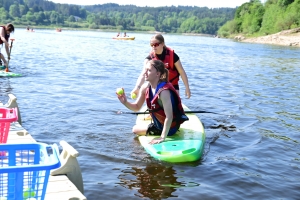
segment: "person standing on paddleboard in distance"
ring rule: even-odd
[[[152,49],[150,53],[146,58],[144,62],[144,66],[146,66],[146,63],[150,60],[161,60],[165,65],[165,66],[169,71],[169,80],[172,84],[179,94],[179,84],[178,86],[179,77],[180,75],[185,87],[185,96],[188,98],[192,97],[191,96],[191,91],[190,91],[188,79],[185,71],[182,65],[178,55],[170,48],[165,45],[164,37],[160,34],[157,34],[152,37],[150,41],[150,45]],[[143,69],[136,83],[136,84],[135,88],[130,92],[135,94],[138,95],[139,90],[141,87],[145,80],[144,75],[143,77],[144,71],[146,69]]]
[[[149,144],[154,144],[163,142],[167,136],[174,135],[177,131],[182,123],[189,119],[184,113],[179,95],[171,83],[169,82],[168,71],[165,67],[163,62],[159,60],[152,60],[147,62],[144,73],[145,80],[149,82],[148,84],[143,84],[140,90],[140,94],[135,103],[128,102],[124,90],[122,95],[117,93],[117,96],[121,103],[125,105],[129,109],[133,111],[139,111],[143,105],[146,100],[147,107],[151,115],[153,122],[149,125],[140,125],[136,124],[132,130],[134,134],[141,135],[145,135],[149,134],[154,135],[160,135],[160,137],[153,139]]]
[[[0,26],[0,46],[1,44],[0,51],[1,54],[1,48],[4,43],[5,45],[6,52],[7,54],[8,60],[10,60],[9,45],[9,41],[10,33],[14,32],[14,26],[10,23],[5,26]],[[0,60],[0,65],[2,65],[1,61]]]

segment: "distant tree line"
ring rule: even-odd
[[[123,6],[116,4],[108,4],[88,6],[84,6],[65,4],[59,4],[44,0],[0,0],[0,22],[3,24],[10,22],[17,25],[46,26],[58,26],[76,28],[103,29],[129,30],[136,31],[157,31],[175,33],[191,33],[216,34],[219,28],[228,21],[233,19],[236,9],[232,8],[218,8],[210,9],[206,7],[179,6],[161,7],[139,7],[132,5]]]
[[[300,27],[300,0],[267,0],[264,5],[258,0],[252,0],[248,3],[245,3],[236,9],[234,19],[228,21],[219,29],[218,34],[223,37],[227,37],[234,34],[238,34],[259,35],[266,35],[271,34],[285,30]]]

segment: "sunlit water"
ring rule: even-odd
[[[118,41],[111,39],[116,33],[75,31],[36,30],[36,32],[27,32],[22,29],[17,29],[14,35],[15,39],[9,69],[24,76],[17,78],[0,78],[0,100],[5,103],[8,98],[7,94],[12,93],[17,97],[22,116],[23,126],[38,142],[57,143],[61,140],[67,141],[80,152],[79,160],[84,181],[85,195],[89,200],[108,199],[228,199],[299,199],[300,191],[300,151],[299,146],[300,116],[299,85],[300,63],[299,48],[240,43],[229,40],[195,36],[165,35],[166,44],[175,49],[181,60],[189,78],[192,95],[191,100],[184,97],[184,87],[181,81],[181,96],[185,104],[192,110],[204,110],[220,114],[197,114],[205,126],[207,135],[204,154],[202,160],[192,163],[174,164],[157,161],[148,155],[131,132],[136,116],[123,114],[119,115],[115,111],[129,111],[116,99],[115,92],[116,87],[123,87],[128,94],[133,88],[141,70],[143,61],[150,50],[149,41],[152,34],[127,33],[136,37],[135,41]],[[4,48],[0,51],[5,54]]]

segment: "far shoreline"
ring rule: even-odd
[[[300,27],[292,29],[288,30],[285,30],[277,33],[264,36],[249,38],[248,38],[243,35],[238,35],[233,38],[234,39],[241,42],[252,43],[267,44],[285,46],[300,47]]]
[[[155,31],[150,31],[144,30],[146,31],[130,30],[126,30],[108,29],[99,29],[81,28],[75,28],[59,26],[34,26],[28,25],[29,29],[31,30],[31,29],[35,30],[44,29],[51,30],[51,29],[55,30],[59,28],[60,29],[64,30],[81,31],[85,31],[104,32],[114,32],[118,33],[119,32],[136,33],[140,33],[157,34],[161,34],[166,35],[164,34],[180,35],[195,36],[212,37],[216,37],[216,35],[207,34],[199,33],[171,33]],[[24,28],[25,32],[27,27],[27,26],[21,25],[15,25],[15,28],[22,29]]]

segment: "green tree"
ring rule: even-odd
[[[5,9],[3,6],[1,9],[0,7],[0,21],[3,22],[7,20],[8,18],[9,20],[9,14]]]
[[[69,22],[75,22],[76,21],[74,16],[72,15],[70,15],[68,19]]]
[[[27,5],[19,5],[20,13],[21,16],[26,15],[29,10],[29,9]]]
[[[35,22],[36,20],[34,14],[30,11],[28,11],[26,15],[27,22],[28,21]]]
[[[180,28],[183,32],[187,32],[190,33],[193,29],[194,31],[195,25],[196,17],[191,17],[187,19],[181,24]]]
[[[88,14],[87,19],[86,19],[89,24],[93,24],[93,23],[95,20],[95,15],[93,12],[92,14]]]
[[[145,13],[142,20],[142,24],[146,24],[148,20],[154,20],[154,17],[148,13]]]
[[[288,5],[288,6],[285,12],[284,17],[284,18],[277,24],[283,28],[281,29],[290,29],[298,27],[300,27],[300,0],[297,0]]]
[[[245,13],[243,17],[243,20],[241,26],[241,32],[244,33],[248,33],[252,34],[259,31],[261,26],[261,25],[265,10],[262,4],[258,1],[254,1],[250,3],[248,12]]]
[[[285,7],[294,2],[294,0],[278,0],[277,4],[280,6],[281,6]]]
[[[222,37],[228,37],[229,35],[236,34],[238,29],[238,25],[236,21],[234,20],[229,20],[231,21],[227,21],[218,31],[217,34]]]
[[[282,7],[277,4],[269,4],[266,9],[265,13],[264,14],[261,28],[261,32],[265,34],[270,34],[281,31],[282,29],[275,24],[277,24],[279,19],[283,18],[284,14],[284,9],[283,11]]]
[[[35,18],[35,22],[38,26],[38,24],[43,24],[44,20],[45,20],[45,16],[44,12],[40,11],[41,12],[35,12],[34,14]]]
[[[20,17],[20,11],[19,4],[14,4],[10,6],[9,10],[9,14],[13,17]]]
[[[56,11],[52,11],[50,16],[50,20],[51,24],[58,24],[59,19],[59,15]]]

